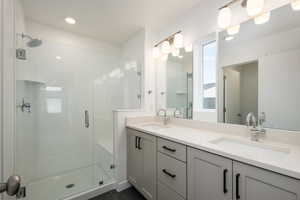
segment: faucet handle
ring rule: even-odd
[[[157,111],[157,116],[161,116],[161,114],[159,113],[164,112],[164,116],[168,115],[167,114],[167,110],[162,108]]]
[[[181,110],[177,108],[174,110],[173,116],[176,118],[180,118],[182,114]]]
[[[261,112],[260,117],[259,115],[259,119],[258,122],[259,120],[259,125],[263,125],[266,120],[266,116],[265,112]]]

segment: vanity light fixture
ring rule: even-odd
[[[232,26],[230,27],[231,20],[232,16],[230,8],[232,5],[238,2],[241,2],[241,6],[245,8],[246,8],[247,12],[250,17],[254,19],[256,25],[257,24],[263,24],[269,21],[270,17],[270,12],[264,12],[263,13],[264,9],[265,0],[232,0],[232,1],[223,6],[223,7],[219,8],[219,11],[218,24],[220,28],[225,29],[226,27],[228,35],[234,35],[238,33],[240,28],[240,25]],[[300,8],[300,0],[291,0],[294,5],[297,5],[297,3],[293,3],[298,1],[299,3],[299,10]]]
[[[264,5],[264,0],[247,0],[247,12],[249,16],[253,17],[258,15],[263,11]]]
[[[291,5],[292,9],[296,11],[300,10],[300,0],[291,0]]]
[[[226,28],[230,26],[231,22],[232,15],[231,10],[232,9],[228,6],[224,6],[226,7],[222,7],[219,12],[218,19],[218,24],[220,28]]]
[[[180,33],[183,31],[177,31],[177,32],[171,35],[165,39],[159,42],[154,46],[152,54],[154,58],[158,59],[160,56],[161,60],[167,60],[168,58],[168,54],[171,53],[173,54],[171,55],[179,55],[180,49],[181,48],[183,47],[183,40],[184,42],[183,35]],[[158,48],[160,47],[161,49]]]
[[[270,19],[271,12],[267,12],[263,13],[254,18],[254,20],[255,24],[256,24],[258,25],[267,23]]]
[[[76,20],[74,18],[70,17],[66,17],[65,20],[65,22],[72,25],[76,24]]]
[[[156,58],[154,59],[159,58],[160,54],[160,50],[156,45],[153,49],[153,57]]]
[[[175,34],[174,38],[174,42],[173,43],[175,44],[173,44],[175,48],[179,49],[183,47],[183,41],[184,43],[183,39],[183,35],[180,33],[176,33],[178,34]]]
[[[171,48],[170,43],[169,41],[165,41],[162,43],[161,52],[164,54],[169,54],[171,52]]]
[[[227,29],[227,33],[230,35],[237,35],[235,34],[239,33],[240,27],[239,23],[238,25],[232,26]]]

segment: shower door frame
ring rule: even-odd
[[[15,0],[0,0],[0,7],[2,15],[0,16],[1,32],[0,30],[1,37],[0,41],[1,45],[1,72],[0,81],[1,91],[1,105],[0,109],[1,115],[1,151],[1,163],[0,167],[1,177],[1,182],[5,182],[7,178],[14,173],[14,169],[15,161],[14,162],[15,154]],[[0,199],[7,199],[7,195],[2,195]]]

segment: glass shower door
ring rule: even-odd
[[[22,176],[22,183],[26,185],[27,193],[26,200],[51,200],[60,199],[101,186],[111,181],[110,177],[107,173],[113,163],[113,159],[105,160],[104,156],[96,148],[94,128],[94,92],[95,66],[97,66],[97,59],[92,64],[90,59],[92,52],[67,44],[58,42],[41,37],[42,43],[36,46],[28,46],[23,37],[17,37],[17,45],[19,49],[26,52],[26,58],[16,58],[16,148],[15,161],[16,165],[15,172]],[[112,146],[114,141],[105,141]]]

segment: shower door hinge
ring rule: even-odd
[[[115,165],[113,163],[111,166],[110,164],[110,169],[115,169]]]
[[[20,187],[20,188],[17,194],[16,193],[16,198],[19,199],[27,197],[26,196],[26,187],[24,186],[25,187]]]

